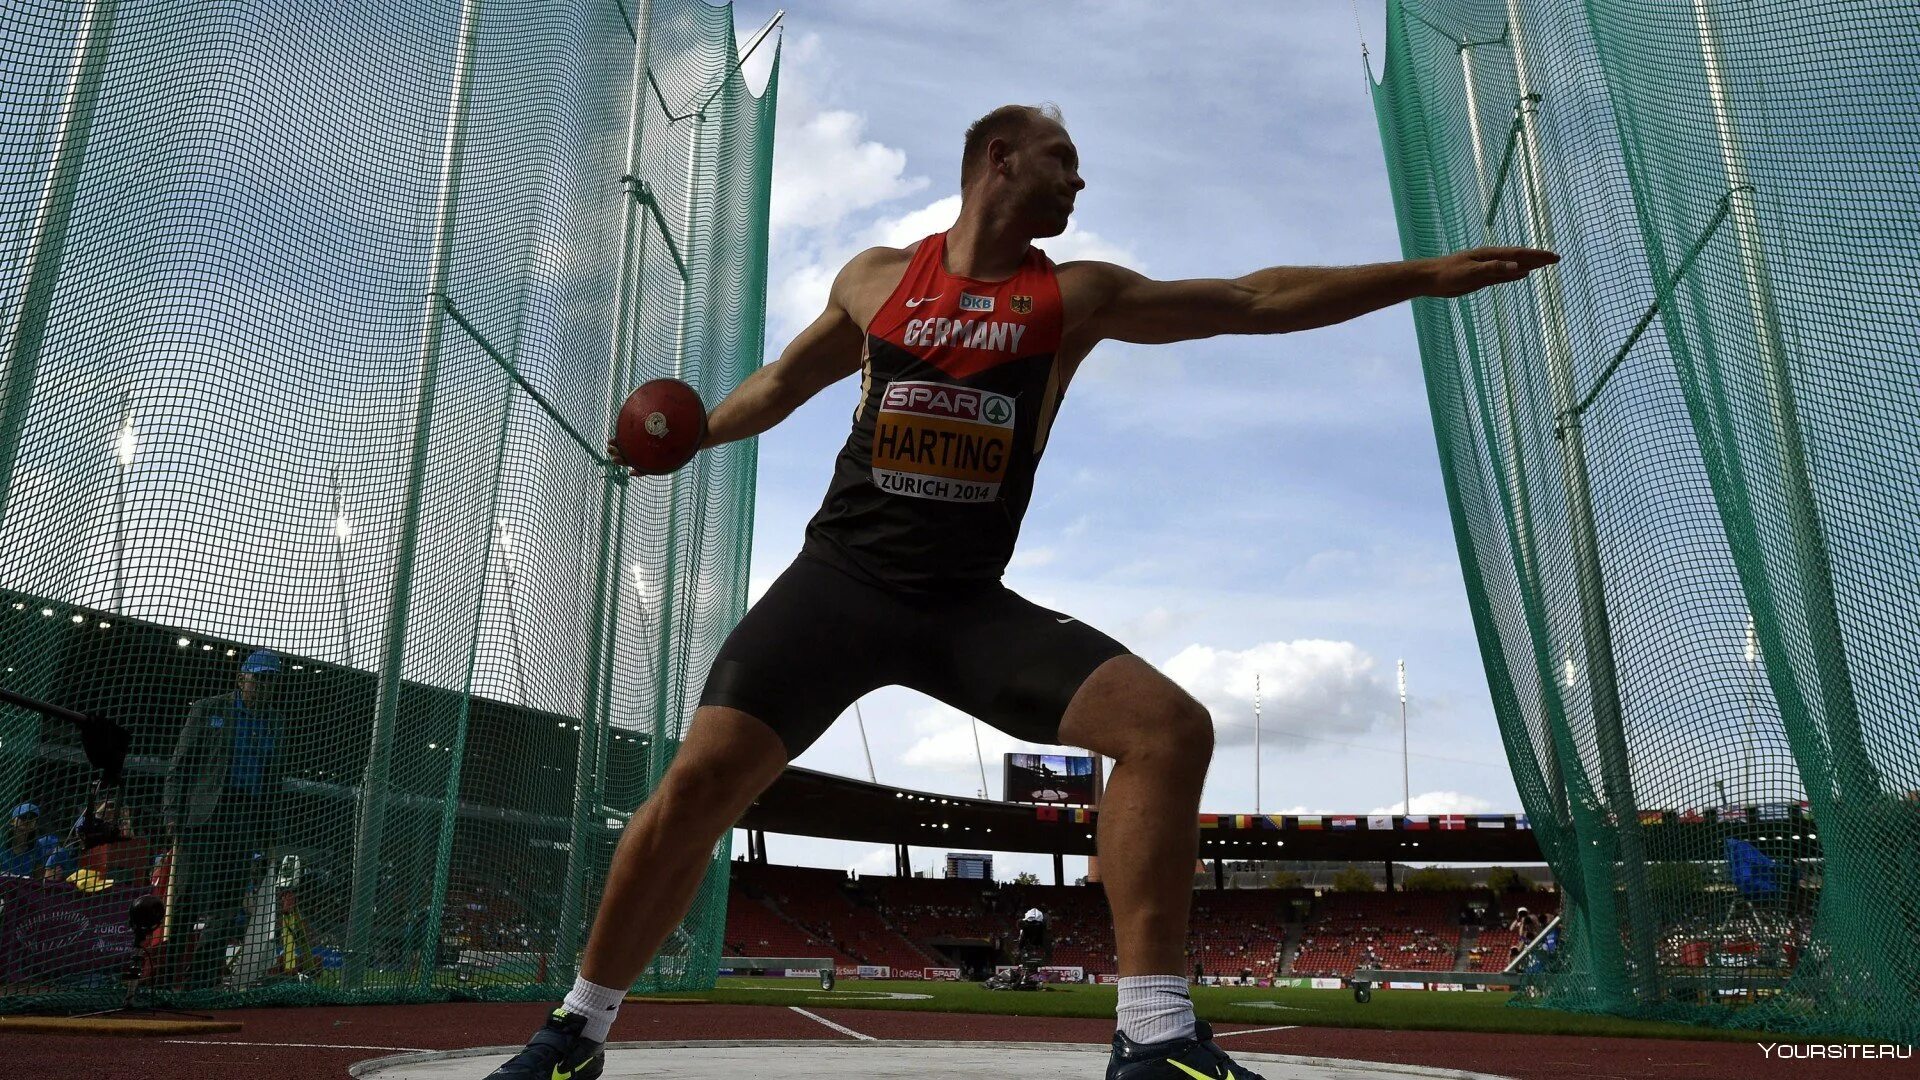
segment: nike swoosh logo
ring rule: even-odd
[[[578,1071],[579,1066],[577,1064],[572,1070],[562,1071],[557,1064],[553,1069],[552,1074],[552,1080],[570,1080],[574,1073]]]
[[[924,303],[939,299],[941,294],[936,294],[935,296],[912,299],[905,302],[905,306],[910,309],[915,308]]]
[[[1060,624],[1069,624],[1077,621],[1077,619],[1070,617],[1066,618],[1057,618],[1056,622]]]
[[[1197,1080],[1237,1080],[1229,1068],[1223,1078],[1210,1077],[1180,1062],[1168,1059],[1168,1063]]]

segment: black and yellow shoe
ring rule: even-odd
[[[1136,1043],[1116,1030],[1106,1080],[1265,1080],[1260,1075],[1237,1064],[1212,1041],[1212,1032],[1209,1024],[1197,1021],[1194,1036],[1154,1043]]]
[[[598,1080],[605,1064],[602,1044],[583,1038],[586,1016],[570,1013],[562,1006],[554,1010],[546,1023],[531,1039],[524,1050],[488,1075],[486,1080]]]

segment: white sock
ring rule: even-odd
[[[1118,1027],[1133,1042],[1152,1043],[1193,1036],[1195,1029],[1195,1017],[1186,977],[1177,975],[1126,976],[1119,980]]]
[[[606,1042],[611,1026],[624,999],[627,990],[602,986],[577,977],[574,986],[563,1002],[563,1007],[567,1012],[587,1017],[583,1036],[594,1042]]]

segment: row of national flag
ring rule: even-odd
[[[1200,814],[1199,822],[1200,829],[1336,831],[1515,829],[1523,830],[1531,828],[1526,815],[1262,815]]]
[[[1364,831],[1369,830],[1430,831],[1529,830],[1533,827],[1526,815],[1326,815],[1200,814],[1199,828],[1250,831]],[[1640,825],[1812,821],[1814,815],[1808,801],[1697,809],[1638,811]],[[1089,825],[1096,817],[1095,809],[1052,806],[1035,806],[1037,821]]]
[[[1773,802],[1754,805],[1730,805],[1706,809],[1690,808],[1675,810],[1646,809],[1638,811],[1638,822],[1644,826],[1655,826],[1668,824],[1730,824],[1756,822],[1786,822],[1795,821],[1812,822],[1815,818],[1809,801],[1794,802]]]

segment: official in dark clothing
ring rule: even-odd
[[[275,812],[282,785],[283,720],[274,706],[282,666],[276,653],[259,649],[242,663],[234,690],[195,701],[177,739],[163,794],[163,810],[174,851],[170,895],[168,940],[176,974],[185,959],[184,988],[205,989],[218,985],[227,947],[239,930],[246,890],[266,864]]]

